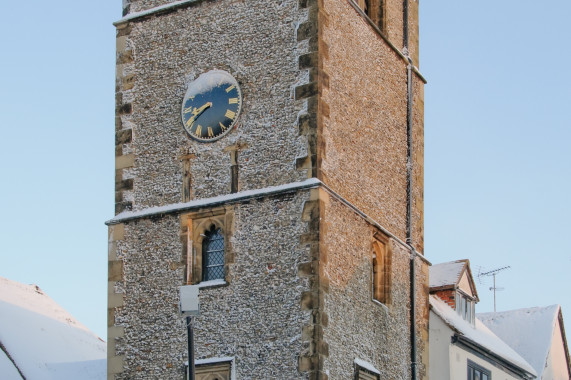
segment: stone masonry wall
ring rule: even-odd
[[[201,314],[195,320],[196,359],[218,357],[235,357],[236,379],[309,379],[309,373],[298,373],[298,358],[308,350],[310,343],[302,337],[303,327],[310,324],[311,310],[302,306],[302,294],[309,290],[311,276],[298,274],[299,268],[311,262],[311,248],[307,237],[310,230],[311,218],[301,219],[310,197],[310,191],[301,191],[294,194],[284,194],[234,205],[234,224],[230,244],[234,261],[228,267],[227,286],[200,289]],[[111,328],[122,333],[108,340],[113,352],[124,364],[124,371],[116,374],[115,379],[182,379],[187,358],[185,326],[177,308],[179,287],[185,283],[185,257],[180,237],[181,218],[174,215],[126,222],[122,226],[121,239],[114,242],[115,265],[122,276],[114,277],[112,297],[124,297],[111,312],[113,324]]]
[[[323,327],[323,340],[328,348],[328,353],[324,356],[322,372],[330,379],[350,379],[353,374],[355,358],[369,362],[381,372],[381,379],[410,379],[410,294],[409,270],[410,258],[409,250],[395,239],[389,239],[388,249],[392,252],[390,302],[387,306],[372,300],[372,250],[373,235],[377,230],[359,215],[332,197],[322,202],[323,207],[321,233],[321,281],[329,285],[323,293],[323,312],[326,316],[327,323]],[[428,301],[426,290],[427,278],[426,262],[419,259],[417,263],[417,290],[418,362],[428,363],[428,347],[424,346],[423,338],[427,341]],[[419,370],[420,378],[424,378],[424,367],[421,363]]]
[[[331,188],[404,241],[406,230],[406,177],[407,143],[406,129],[407,95],[407,80],[406,65],[402,59],[346,0],[324,0],[320,37],[327,48],[322,56],[322,66],[330,81],[320,87],[320,101],[328,112],[323,112],[322,127],[323,133],[321,178]]]
[[[299,159],[308,155],[308,136],[299,134],[298,119],[307,109],[307,99],[295,89],[309,82],[309,71],[305,68],[300,70],[299,56],[307,54],[310,41],[298,38],[297,28],[308,19],[308,11],[295,0],[273,1],[252,0],[247,2],[231,0],[194,2],[170,12],[151,16],[118,25],[118,38],[123,51],[118,51],[117,83],[118,137],[117,142],[123,162],[128,159],[127,164],[121,163],[119,177],[118,211],[128,208],[138,210],[146,207],[180,202],[182,198],[183,157],[190,158],[189,171],[191,175],[190,198],[201,198],[230,193],[231,189],[231,154],[238,149],[238,191],[283,184],[308,178],[308,167],[298,168]],[[237,128],[225,137],[213,143],[199,143],[188,137],[182,126],[180,114],[182,100],[189,82],[210,69],[221,69],[230,72],[240,83],[243,96],[242,113]],[[159,5],[165,1],[132,1],[132,11]]]
[[[391,42],[394,45],[399,49],[403,48],[403,0],[385,0],[386,19],[387,25],[386,29],[387,37]]]

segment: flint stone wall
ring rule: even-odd
[[[369,362],[381,372],[381,379],[410,379],[410,282],[409,278],[410,250],[397,240],[391,238],[388,245],[392,251],[390,301],[386,306],[372,299],[372,249],[373,235],[376,229],[355,213],[332,197],[328,202],[323,202],[322,219],[322,252],[326,252],[326,259],[322,260],[322,275],[327,278],[328,288],[323,294],[323,310],[327,317],[328,323],[323,329],[323,340],[329,348],[328,353],[323,359],[323,371],[331,379],[350,379],[353,375],[355,358]],[[427,277],[422,268],[427,266],[426,262],[417,259],[417,299],[418,357],[420,378],[424,378],[424,368],[422,362],[427,361],[428,353],[424,344],[422,331],[426,330],[427,294],[424,287]]]
[[[364,212],[404,241],[406,232],[406,222],[407,100],[407,82],[406,63],[372,28],[347,1],[323,0],[328,22],[323,25],[322,38],[327,47],[328,56],[323,61],[323,70],[329,77],[328,87],[322,90],[320,101],[326,103],[330,111],[328,117],[323,120],[322,134],[326,143],[323,149],[322,174],[325,183]]]
[[[309,375],[298,373],[298,356],[309,348],[301,340],[302,327],[310,323],[311,311],[303,311],[300,305],[301,293],[309,289],[309,278],[298,277],[298,265],[310,261],[310,250],[307,244],[300,243],[300,237],[308,231],[308,223],[301,220],[305,202],[309,199],[309,190],[234,205],[234,232],[230,240],[235,262],[229,265],[228,286],[200,289],[201,315],[195,319],[196,358],[235,357],[236,379],[306,379]],[[124,279],[116,284],[115,291],[124,295],[124,306],[115,310],[115,325],[124,328],[124,337],[117,339],[115,347],[116,355],[124,356],[125,369],[115,379],[168,379],[183,378],[184,364],[187,359],[187,340],[186,329],[178,310],[178,287],[184,284],[183,246],[180,240],[180,216],[173,215],[155,219],[125,222],[125,238],[117,243],[117,259],[123,261]]]
[[[297,27],[309,17],[307,10],[299,6],[298,0],[270,1],[253,0],[245,1],[220,0],[213,2],[197,2],[169,13],[144,18],[121,25],[118,31],[118,46],[123,50],[118,54],[117,81],[118,135],[131,128],[130,141],[121,140],[120,154],[134,156],[132,167],[123,168],[121,180],[134,182],[120,195],[134,210],[180,202],[183,176],[181,156],[191,154],[190,171],[192,177],[191,198],[202,198],[231,192],[231,161],[229,149],[237,146],[239,171],[238,191],[296,182],[308,178],[307,170],[296,169],[296,160],[307,155],[307,137],[298,135],[298,117],[307,107],[306,100],[295,100],[295,87],[309,82],[308,70],[299,70],[298,56],[307,53],[308,41],[298,42]],[[180,115],[182,100],[189,82],[211,69],[226,70],[236,78],[241,86],[243,98],[242,112],[237,127],[224,138],[212,143],[202,143],[192,140],[183,129]],[[131,5],[144,8],[158,5],[164,2],[138,1]]]

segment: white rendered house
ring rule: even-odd
[[[458,261],[434,265],[430,269],[430,294],[429,341],[430,356],[429,375],[430,379],[445,380],[497,380],[534,379],[537,375],[535,370],[524,358],[511,348],[475,317],[475,305],[478,299],[468,260]]]

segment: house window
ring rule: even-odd
[[[484,368],[469,360],[468,361],[468,370],[467,379],[470,380],[491,380],[491,372],[488,370]]]
[[[473,300],[462,293],[458,292],[456,294],[456,310],[459,315],[465,320],[474,325],[474,312],[475,304]]]
[[[213,224],[208,231],[205,231],[202,247],[202,258],[203,270],[202,268],[203,281],[208,281],[218,279],[224,279],[224,238],[220,228],[218,228]]]
[[[388,239],[386,236],[379,233],[375,233],[373,242],[372,265],[373,299],[384,304],[390,303],[390,273],[391,275],[390,267],[391,262],[390,251],[388,247]]]

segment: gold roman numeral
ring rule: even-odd
[[[195,131],[195,135],[199,136],[200,138],[202,134],[202,126],[200,125],[198,125]]]
[[[225,114],[226,117],[233,120],[235,118],[236,114],[236,113],[230,110],[227,110]]]
[[[226,89],[227,94],[228,93],[234,89],[235,87],[235,85],[232,85]]]
[[[222,131],[225,131],[227,128],[223,123],[219,122],[219,125],[222,129]]]
[[[214,137],[214,133],[211,127],[207,127],[208,131],[208,135],[210,138]]]
[[[229,98],[228,101],[229,104],[237,104],[238,102],[238,98]]]

